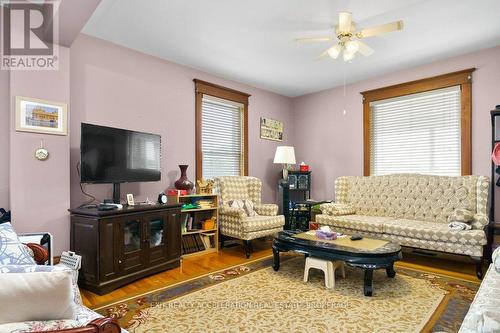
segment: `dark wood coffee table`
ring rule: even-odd
[[[275,235],[272,246],[274,259],[273,267],[275,271],[278,271],[280,266],[280,252],[292,251],[304,254],[308,256],[329,260],[336,260],[343,261],[350,266],[360,268],[364,270],[364,296],[372,296],[373,292],[373,271],[376,269],[385,269],[389,278],[395,277],[394,262],[402,258],[401,247],[397,244],[389,242],[386,244],[373,250],[368,250],[334,244],[322,241],[305,239],[294,237],[295,235],[304,232],[300,230],[288,230],[279,232]]]

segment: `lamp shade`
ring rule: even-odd
[[[276,151],[273,163],[278,164],[295,164],[296,162],[295,156],[294,147],[290,146],[278,146],[276,150]]]

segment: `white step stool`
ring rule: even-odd
[[[325,284],[326,288],[333,289],[335,285],[335,272],[339,267],[343,278],[345,278],[345,267],[344,262],[340,261],[332,261],[320,259],[319,258],[307,257],[305,263],[304,278],[304,282],[308,282],[309,268],[315,268],[323,271],[325,276]]]

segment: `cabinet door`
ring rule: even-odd
[[[181,254],[181,234],[180,217],[181,215],[179,211],[173,212],[167,212],[168,216],[167,226],[167,233],[168,259],[173,259],[180,258]]]
[[[116,243],[120,250],[120,258],[118,258],[118,262],[121,268],[122,273],[125,274],[139,270],[145,267],[147,258],[146,239],[146,230],[140,215],[135,216],[131,214],[131,216],[120,218],[120,225],[119,232],[117,232],[117,238]]]
[[[114,218],[109,219],[103,219],[99,220],[99,279],[102,281],[112,280],[121,274],[120,269],[119,260],[121,256],[120,250],[115,240],[118,236],[120,228],[120,219]]]
[[[144,215],[143,222],[145,224],[146,232],[145,247],[147,248],[148,256],[148,264],[152,266],[167,261],[168,227],[168,213],[163,212],[161,213],[153,213]]]

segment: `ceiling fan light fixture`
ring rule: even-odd
[[[348,52],[346,49],[343,54],[343,59],[345,62],[349,62],[350,61],[355,57],[356,53],[354,52]]]
[[[342,46],[338,44],[337,44],[333,46],[327,51],[329,56],[334,59],[337,59],[340,54],[340,53],[342,50]]]
[[[356,41],[347,41],[345,45],[345,51],[349,53],[356,53],[359,49],[359,43]]]

